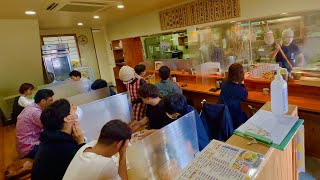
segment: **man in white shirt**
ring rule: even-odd
[[[91,84],[92,84],[90,80],[84,77],[82,77],[81,73],[78,71],[74,70],[69,73],[70,78],[75,82],[73,83],[76,88],[82,93],[86,93],[90,91],[91,89]]]
[[[80,149],[78,151],[71,162],[62,180],[75,180],[73,179],[82,180],[98,180],[102,179],[111,180],[127,180],[128,178],[127,174],[126,157],[126,149],[130,138],[132,133],[129,126],[125,123],[119,120],[113,120],[104,125],[100,133],[99,139],[97,141],[93,141],[85,145]],[[112,158],[111,157],[117,153],[119,153],[119,165],[118,169]]]

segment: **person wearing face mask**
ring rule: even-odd
[[[282,33],[282,39],[280,44],[276,44],[275,47],[274,51],[268,56],[271,58],[276,58],[276,62],[280,64],[281,67],[286,68],[290,73],[292,70],[292,69],[290,66],[291,63],[291,65],[293,67],[298,66],[302,66],[304,61],[304,57],[301,51],[297,45],[293,43],[294,32],[290,29],[284,29]],[[289,65],[288,63],[285,59],[280,51],[281,48],[287,58],[290,62],[290,63]]]
[[[77,116],[76,113],[77,107],[71,105],[68,101],[64,99],[60,99],[53,103],[43,111],[40,118],[44,128],[44,131],[40,135],[40,142],[39,148],[34,160],[32,171],[31,180],[55,180],[62,179],[67,169],[69,164],[72,160],[77,151],[85,144],[84,135],[77,120]]]
[[[193,111],[195,112],[195,116],[197,132],[199,148],[200,151],[205,148],[208,143],[210,142],[207,134],[201,120],[197,111],[191,106],[187,104],[187,100],[185,96],[178,93],[173,93],[167,95],[163,97],[159,103],[159,108],[170,118],[165,118],[162,123],[163,123],[163,127],[173,122],[183,116]],[[155,132],[157,130],[144,130],[141,136],[143,138]]]
[[[140,65],[136,65],[134,68],[136,74],[143,78],[144,78],[144,77],[146,74],[145,69],[146,71],[146,66],[142,64],[138,64]]]
[[[145,105],[140,97],[139,98],[138,92],[139,88],[143,85],[147,83],[146,82],[143,78],[138,75],[132,67],[128,66],[122,66],[119,72],[119,78],[126,86],[127,91],[131,98],[132,107],[133,115],[133,120],[136,121],[140,121],[145,115],[146,106]]]

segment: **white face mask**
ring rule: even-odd
[[[166,113],[166,114],[170,119],[174,119],[174,120],[178,118],[179,114],[176,114],[178,113],[172,114]]]
[[[79,120],[83,115],[83,113],[81,109],[77,106],[77,109],[75,113],[78,117]]]

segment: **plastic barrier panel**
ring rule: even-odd
[[[144,179],[153,180],[158,180],[172,179],[179,174],[184,167],[185,167],[194,159],[195,155],[198,151],[198,143],[194,111],[190,113],[173,122],[165,127],[150,135],[142,140],[132,143],[127,150],[128,164],[129,169],[128,171],[129,179],[146,180]]]
[[[115,119],[119,119],[129,124],[131,120],[131,114],[129,106],[127,94],[119,94],[113,96],[79,106],[78,107],[78,113],[79,118],[78,119],[81,127],[84,131],[85,137],[87,142],[98,139],[99,134],[102,127],[108,122]]]
[[[93,90],[89,92],[80,94],[73,96],[65,98],[72,104],[77,106],[82,105],[98,100],[105,98],[110,96],[110,92],[109,87],[100,89],[96,90]]]

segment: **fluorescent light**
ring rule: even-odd
[[[125,7],[124,6],[123,4],[119,4],[118,3],[117,8],[121,9]]]
[[[97,16],[92,17],[95,19],[99,19],[101,17]]]
[[[80,26],[83,26],[83,23],[80,22],[76,25]]]
[[[288,15],[288,13],[282,13],[279,15]]]
[[[25,11],[25,14],[30,15],[35,15],[37,13],[34,11]]]
[[[230,23],[235,23],[237,21],[230,21]]]

